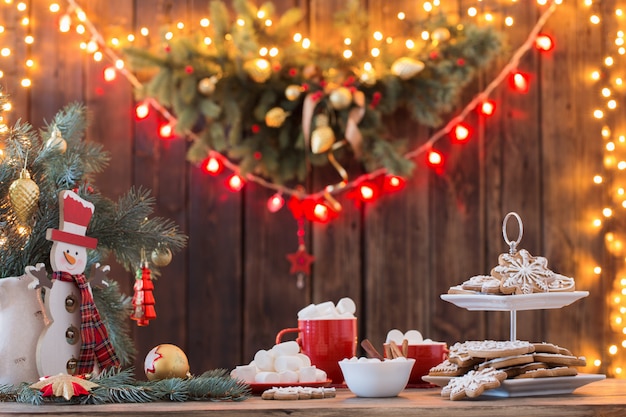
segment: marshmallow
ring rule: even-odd
[[[280,377],[278,373],[274,372],[273,372],[261,371],[263,372],[258,372],[255,377],[255,382],[257,383],[272,384],[279,383],[280,381]]]
[[[274,371],[274,354],[270,351],[264,350],[260,350],[256,352],[254,357],[254,361],[258,369],[262,371]]]
[[[257,368],[253,365],[241,365],[243,366],[238,366],[230,373],[234,378],[239,379],[247,383],[252,383],[255,381],[255,377],[257,373]]]
[[[345,297],[338,301],[337,306],[336,305],[337,310],[342,317],[348,315],[354,315],[356,312],[356,307],[355,303],[351,298]]]
[[[279,372],[280,383],[289,384],[298,383],[299,381],[299,376],[297,372],[289,370]]]
[[[423,337],[421,333],[419,331],[415,330],[410,330],[405,333],[404,338],[406,338],[410,345],[411,344],[418,344],[422,342],[423,342]]]
[[[316,370],[316,366],[307,366],[305,367],[301,367],[299,370],[299,382],[302,383],[310,383],[317,382]]]
[[[319,318],[330,317],[334,317],[338,315],[337,311],[333,302],[329,301],[328,301],[316,305],[316,317]]]
[[[317,313],[317,309],[315,305],[316,304],[311,304],[306,307],[302,309],[298,312],[298,319],[308,319],[315,318]]]
[[[323,382],[327,381],[328,377],[326,372],[324,370],[318,369],[316,367],[315,374],[315,378],[316,382]]]
[[[302,367],[303,366],[311,366],[311,362],[310,358],[306,354],[300,353],[296,354],[296,356],[300,358],[303,363]]]
[[[296,371],[304,365],[303,361],[299,357],[295,355],[286,356],[282,355],[284,356],[279,356],[275,359],[274,364],[275,371],[279,372],[288,371],[286,370]]]
[[[299,344],[295,341],[287,341],[274,345],[272,349],[273,352],[276,357],[284,355],[295,355],[300,352],[300,348]]]
[[[386,340],[386,343],[390,343],[388,342],[393,341],[396,343],[402,343],[403,339],[404,339],[404,335],[400,330],[396,329],[393,329],[388,332]]]

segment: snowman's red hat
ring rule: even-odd
[[[85,235],[88,226],[95,209],[93,204],[81,198],[74,192],[68,190],[64,190],[59,193],[59,206],[60,220],[59,229],[48,229],[46,235],[47,240],[57,241],[93,249],[97,248],[97,239]]]

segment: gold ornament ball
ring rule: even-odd
[[[9,199],[12,207],[19,221],[23,224],[28,223],[37,207],[40,191],[38,185],[31,179],[28,171],[25,169],[20,172],[20,177],[13,182],[9,188]]]
[[[172,259],[172,253],[169,248],[159,247],[152,251],[151,255],[151,259],[153,264],[159,267],[163,267],[169,265]]]
[[[425,66],[423,62],[409,57],[401,57],[395,61],[392,65],[391,70],[392,74],[404,80],[408,80],[423,70]]]
[[[320,126],[313,131],[311,135],[311,149],[313,153],[317,154],[325,152],[329,150],[332,146],[335,141],[335,136],[333,131],[331,127],[327,126]]]
[[[217,78],[214,76],[210,77],[206,77],[202,79],[198,82],[198,91],[202,94],[206,96],[213,94],[216,88]]]
[[[244,64],[244,69],[249,76],[257,83],[263,83],[268,80],[271,76],[272,72],[271,66],[268,60],[261,58],[250,60]]]
[[[348,88],[344,87],[339,87],[332,91],[329,96],[329,100],[333,108],[337,110],[341,110],[346,108],[351,105],[352,99],[352,93]]]
[[[274,107],[267,112],[265,118],[265,122],[268,127],[278,128],[278,127],[282,126],[284,122],[288,115],[286,111],[280,107]]]
[[[146,376],[149,381],[156,381],[171,378],[185,378],[190,376],[190,368],[186,354],[178,346],[171,344],[160,344],[151,350],[146,356],[144,364],[144,369]]]
[[[286,88],[285,92],[285,96],[288,100],[293,101],[297,100],[300,96],[302,92],[302,88],[298,85],[290,85]]]
[[[436,28],[431,34],[431,39],[436,42],[444,42],[451,38],[449,37],[451,36],[450,31],[446,28]]]

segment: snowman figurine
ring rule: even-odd
[[[87,262],[87,248],[96,249],[97,239],[86,236],[86,231],[94,211],[94,205],[68,190],[59,192],[59,202],[60,222],[59,229],[47,229],[46,239],[54,241],[49,255],[53,272],[51,288],[47,289],[44,302],[49,322],[39,337],[36,350],[37,368],[40,376],[49,376],[61,373],[73,375],[87,374],[99,369],[120,365],[103,323],[94,303],[90,287],[84,275]],[[41,270],[41,263],[37,269]]]

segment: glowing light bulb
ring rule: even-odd
[[[618,349],[619,348],[615,345],[611,345],[608,350],[609,352],[609,354],[614,355],[617,353]]]
[[[545,34],[539,34],[535,40],[535,47],[539,50],[548,52],[554,48],[554,43],[551,37]]]
[[[513,89],[521,93],[527,93],[529,90],[529,80],[527,75],[520,72],[516,72],[512,74],[510,79],[510,83]]]
[[[141,102],[136,106],[135,111],[136,116],[138,120],[140,120],[144,119],[148,116],[150,112],[150,108],[149,104],[145,102]]]
[[[321,222],[325,222],[329,220],[329,210],[327,206],[321,203],[316,203],[313,209],[313,214],[317,220]]]
[[[407,181],[403,178],[395,175],[387,175],[384,181],[384,185],[383,189],[388,192],[397,191],[401,189],[405,186],[406,182]]]
[[[478,108],[480,113],[484,116],[492,116],[495,112],[496,104],[495,106],[495,101],[491,100],[485,100]]]
[[[220,173],[223,169],[223,166],[219,159],[218,159],[214,157],[209,157],[202,163],[202,167],[203,171],[207,173],[212,175],[216,175]]]
[[[232,174],[227,181],[227,184],[231,191],[239,191],[243,188],[244,184],[243,178],[236,174]]]
[[[274,213],[278,211],[283,207],[285,203],[284,199],[280,193],[276,193],[268,199],[267,203],[267,207],[270,212]]]
[[[432,167],[440,167],[443,163],[443,155],[439,152],[435,150],[431,150],[428,154],[427,158],[428,164]]]
[[[471,134],[471,130],[469,126],[465,124],[461,123],[457,125],[456,125],[452,132],[451,131],[452,138],[458,142],[464,142],[468,140],[470,138]]]
[[[168,139],[173,137],[173,128],[172,124],[168,123],[163,123],[159,128],[159,136],[163,139]]]
[[[108,66],[110,67],[105,68],[103,73],[104,79],[105,81],[110,82],[116,79],[117,73],[115,69],[115,68]]]

